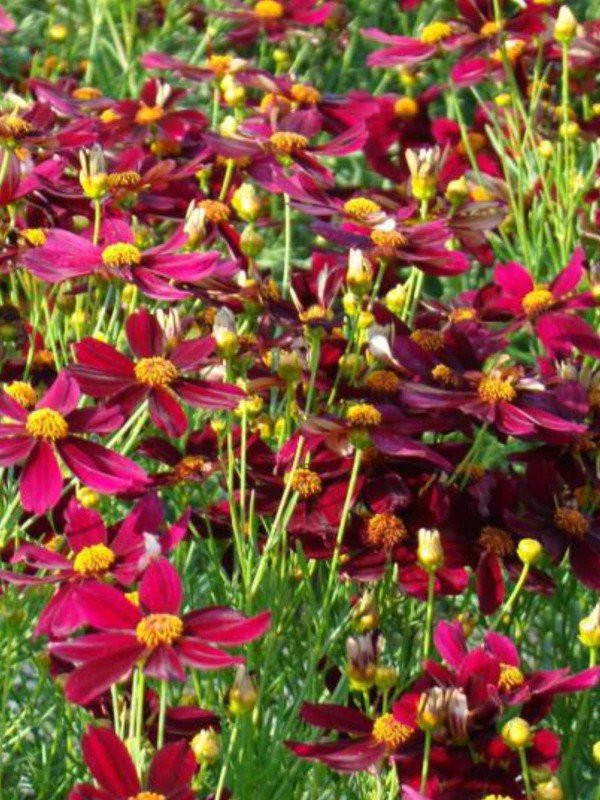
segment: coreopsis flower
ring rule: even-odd
[[[286,746],[301,758],[322,763],[339,772],[354,772],[366,770],[388,759],[393,760],[395,754],[411,741],[418,733],[414,718],[407,714],[403,704],[395,703],[391,713],[385,713],[373,720],[356,709],[332,704],[323,704],[319,705],[304,703],[300,713],[302,720],[320,728],[338,732],[344,735],[337,740],[311,743],[286,742]]]
[[[232,20],[233,25],[227,36],[230,41],[239,45],[253,44],[262,32],[271,41],[278,41],[286,36],[289,32],[322,26],[330,16],[334,4],[330,2],[318,3],[313,0],[259,0],[250,6],[238,0],[228,0],[227,6],[219,11],[219,15]]]
[[[199,283],[210,278],[224,278],[233,276],[237,270],[236,262],[221,261],[217,251],[201,253],[182,253],[177,251],[186,244],[185,234],[180,232],[166,242],[143,251],[136,245],[134,233],[126,223],[116,220],[105,224],[102,234],[102,245],[95,245],[88,239],[63,229],[52,229],[47,232],[45,244],[22,254],[22,265],[36,276],[50,283],[56,283],[93,274],[99,274],[109,279],[117,279],[135,284],[147,296],[162,300],[180,300],[190,297],[190,291],[179,286]]]
[[[78,363],[69,368],[83,392],[95,398],[106,400],[130,413],[147,399],[151,421],[170,436],[181,436],[187,428],[188,420],[179,400],[202,409],[218,409],[235,408],[245,393],[233,385],[191,377],[209,363],[209,358],[216,348],[212,337],[171,341],[155,317],[146,309],[141,309],[128,317],[126,324],[126,336],[136,360],[130,359],[110,345],[93,338],[86,338],[75,344],[74,349]]]
[[[167,744],[155,753],[149,766],[146,780],[142,782],[125,744],[110,728],[88,726],[82,740],[82,749],[84,760],[96,784],[78,783],[67,796],[69,800],[141,800],[194,800],[195,794],[190,786],[197,767],[193,753],[186,741],[181,740]]]
[[[200,483],[220,468],[217,435],[209,426],[203,430],[191,432],[184,447],[180,449],[167,439],[159,437],[148,437],[141,442],[138,451],[146,457],[154,460],[168,468],[150,476],[156,486]]]
[[[216,670],[243,663],[243,657],[231,654],[213,645],[240,646],[262,635],[269,628],[270,615],[268,611],[249,618],[230,608],[218,606],[182,613],[182,584],[176,569],[164,558],[152,562],[145,572],[139,587],[139,607],[115,587],[104,584],[82,587],[77,598],[81,619],[99,632],[87,634],[72,641],[51,643],[51,653],[61,659],[75,664],[75,669],[68,675],[65,686],[66,697],[72,702],[85,705],[108,689],[112,684],[127,677],[141,659],[145,674],[159,680],[184,681],[186,666],[195,669]]]
[[[63,371],[32,409],[26,409],[4,391],[0,391],[0,410],[4,418],[0,427],[0,462],[3,466],[22,465],[19,482],[21,500],[24,510],[45,513],[59,501],[63,487],[63,479],[59,458],[68,470],[85,485],[101,493],[115,493],[140,490],[147,485],[147,477],[144,471],[131,460],[88,439],[83,439],[82,434],[106,435],[122,425],[123,416],[117,407],[93,407],[77,408],[80,397],[80,391],[74,378]]]

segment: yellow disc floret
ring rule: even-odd
[[[219,223],[225,222],[230,218],[231,212],[230,208],[225,204],[219,201],[208,199],[199,202],[198,207],[203,210],[205,218],[208,222]]]
[[[108,571],[115,561],[115,555],[111,549],[102,543],[99,543],[82,548],[76,555],[73,564],[73,569],[81,575],[88,577],[102,574]]]
[[[441,349],[444,344],[444,338],[443,333],[434,329],[421,328],[413,331],[410,335],[410,339],[420,347],[428,352],[435,352]]]
[[[298,151],[306,149],[309,145],[309,141],[307,137],[301,134],[294,132],[279,131],[271,134],[270,139],[271,144],[276,151],[286,155],[290,155]]]
[[[139,173],[132,170],[109,174],[107,177],[108,186],[112,189],[126,189],[133,190],[139,188],[141,181],[141,177]]]
[[[26,120],[15,114],[5,114],[0,116],[0,137],[5,138],[23,136],[32,131],[32,125]]]
[[[382,418],[381,412],[371,405],[366,403],[359,403],[351,405],[347,410],[346,415],[347,420],[353,427],[364,428],[375,427],[381,424]]]
[[[420,37],[422,43],[427,44],[436,44],[449,37],[452,33],[452,28],[447,22],[441,21],[434,21],[424,27]]]
[[[320,476],[314,471],[304,468],[295,469],[291,476],[291,489],[296,492],[303,498],[308,498],[319,494],[322,490],[322,482]]]
[[[525,679],[523,674],[519,668],[513,665],[501,663],[500,668],[500,674],[498,684],[499,688],[505,691],[510,691],[522,685]]]
[[[141,251],[134,244],[120,242],[109,245],[102,251],[102,261],[104,265],[110,268],[115,268],[131,266],[138,266],[141,262]]]
[[[448,365],[440,363],[431,369],[431,375],[434,381],[448,388],[457,387],[460,383],[460,379]]]
[[[374,515],[368,520],[366,534],[367,541],[373,546],[380,547],[390,550],[406,538],[408,534],[405,526],[402,520],[398,517],[389,513],[380,513]]]
[[[166,800],[165,795],[149,791],[143,791],[131,797],[127,800]]]
[[[589,521],[581,512],[576,509],[565,507],[560,507],[555,510],[554,518],[555,524],[562,530],[573,537],[581,539],[588,533],[589,527]]]
[[[164,115],[164,110],[160,105],[150,106],[142,103],[135,115],[135,122],[140,125],[150,125],[159,121]]]
[[[551,291],[543,287],[539,287],[527,293],[522,300],[522,307],[524,311],[528,316],[533,317],[546,310],[554,304],[555,299]]]
[[[49,408],[43,408],[32,411],[28,416],[26,422],[26,430],[33,437],[49,441],[55,441],[66,438],[69,430],[67,422],[59,412]]]
[[[47,239],[45,230],[42,228],[26,228],[21,231],[22,238],[32,247],[40,247],[45,244]]]
[[[183,633],[184,627],[182,620],[178,617],[174,615],[166,613],[155,613],[144,617],[138,624],[136,628],[136,634],[138,642],[150,648],[154,648],[163,645],[171,645],[181,637]]]
[[[34,407],[37,401],[37,396],[34,388],[29,383],[22,381],[14,381],[5,387],[5,392],[24,408],[28,409]]]
[[[136,363],[134,368],[135,376],[138,382],[153,388],[167,386],[177,379],[178,375],[178,371],[175,365],[167,359],[159,356],[152,356],[154,357],[142,358]]]
[[[293,84],[290,90],[290,94],[296,102],[307,105],[314,105],[320,102],[321,98],[320,92],[312,86],[305,84]]]
[[[411,728],[396,720],[390,712],[377,718],[374,723],[372,731],[372,736],[377,743],[385,745],[388,750],[392,751],[408,741],[413,732]]]
[[[486,376],[480,382],[478,386],[478,393],[480,398],[486,402],[491,403],[496,403],[501,401],[508,402],[513,402],[517,396],[517,392],[512,383],[508,380],[491,376]]]
[[[482,530],[479,539],[479,543],[486,552],[494,554],[503,557],[510,555],[514,552],[515,548],[513,540],[509,533],[503,529],[492,526],[485,526]]]
[[[407,244],[407,237],[399,231],[395,230],[386,230],[374,229],[370,235],[371,240],[377,247],[384,248],[400,248]]]
[[[375,370],[365,377],[364,383],[366,387],[371,392],[376,395],[382,395],[382,396],[395,394],[399,389],[401,385],[401,379],[396,373],[390,370]]]
[[[393,109],[394,111],[394,115],[400,119],[405,120],[414,118],[417,114],[419,110],[418,102],[409,96],[404,96],[399,98],[395,101]]]
[[[276,20],[281,18],[284,14],[284,6],[276,0],[259,0],[254,7],[254,13],[262,20]]]
[[[355,197],[345,202],[343,209],[346,214],[356,220],[363,221],[368,219],[381,211],[381,206],[368,198],[364,197]]]

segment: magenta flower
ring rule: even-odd
[[[188,241],[183,231],[161,245],[142,251],[134,244],[134,234],[128,225],[118,220],[111,220],[103,229],[103,245],[95,245],[88,239],[61,229],[49,230],[46,235],[46,243],[41,247],[31,249],[22,256],[22,265],[36,276],[50,283],[57,283],[65,280],[97,273],[109,278],[115,278],[134,283],[146,296],[162,300],[180,300],[191,296],[190,291],[172,284],[195,284],[209,278],[230,278],[237,270],[237,263],[230,261],[220,261],[220,255],[215,251],[200,253],[177,253],[178,249]]]
[[[214,338],[210,337],[179,341],[173,345],[167,338],[156,318],[146,309],[141,309],[129,317],[126,324],[127,339],[136,360],[131,360],[110,345],[93,338],[86,338],[74,346],[78,364],[69,367],[81,389],[90,396],[104,400],[110,399],[128,414],[147,398],[151,418],[154,424],[170,436],[180,437],[187,429],[188,421],[179,399],[195,407],[207,409],[234,409],[245,393],[234,385],[183,376],[187,373],[196,372],[205,364],[215,348]]]
[[[104,447],[81,437],[83,433],[104,434],[113,431],[123,423],[123,416],[117,408],[77,408],[80,392],[75,379],[66,372],[62,372],[34,408],[28,411],[5,392],[0,392],[0,412],[6,420],[0,424],[0,466],[22,465],[19,484],[22,505],[25,510],[40,514],[44,513],[58,502],[64,484],[58,459],[83,483],[96,491],[106,494],[141,490],[147,483],[146,473],[131,460]]]
[[[167,744],[155,753],[149,767],[147,779],[143,787],[133,762],[125,745],[111,729],[88,727],[82,739],[83,757],[97,785],[77,784],[68,795],[68,800],[150,800],[156,798],[163,800],[194,800],[195,795],[191,788],[191,782],[196,770],[196,762],[193,754],[187,743],[183,740]]]
[[[98,631],[69,642],[50,644],[53,655],[77,665],[68,677],[64,688],[69,702],[85,705],[108,689],[112,684],[127,677],[136,664],[143,663],[145,675],[161,680],[185,680],[185,667],[207,670],[216,670],[245,662],[241,656],[233,655],[212,645],[239,646],[264,634],[270,623],[270,613],[265,612],[249,618],[230,608],[215,606],[189,612],[181,617],[182,585],[178,573],[168,561],[161,559],[151,563],[140,582],[139,607],[112,586],[98,584],[81,588],[77,599],[81,618]]]

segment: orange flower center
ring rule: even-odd
[[[369,544],[390,550],[406,538],[408,534],[405,526],[402,520],[393,514],[385,513],[379,513],[370,518],[367,524],[367,528],[366,537]]]
[[[364,403],[359,403],[350,406],[347,410],[346,415],[346,419],[353,427],[364,428],[375,427],[381,424],[382,416],[380,412],[372,405]]]
[[[504,557],[513,553],[515,548],[512,538],[508,532],[500,528],[491,526],[487,526],[482,529],[479,539],[479,543],[487,552]]]
[[[431,375],[434,380],[444,386],[449,388],[459,386],[460,380],[451,368],[444,364],[440,363],[431,369]]]
[[[410,339],[423,349],[429,352],[435,352],[441,349],[444,344],[444,337],[442,332],[433,329],[421,328],[413,331],[410,335]]]
[[[418,103],[412,97],[404,96],[396,100],[393,108],[395,116],[401,119],[405,120],[414,118],[417,114],[419,109]]]
[[[79,574],[88,577],[102,574],[108,571],[115,561],[115,555],[111,549],[102,543],[92,545],[83,548],[76,554],[73,565],[73,569]]]
[[[474,309],[466,308],[457,308],[452,311],[449,316],[451,322],[456,323],[465,321],[469,321],[476,318],[476,313]]]
[[[231,212],[228,206],[221,202],[215,200],[207,199],[199,202],[198,207],[204,211],[205,218],[208,222],[219,223],[225,222],[229,219]]]
[[[183,458],[175,465],[174,469],[175,475],[177,480],[182,482],[194,477],[203,472],[206,464],[205,459],[200,456],[196,456],[190,455]]]
[[[434,21],[423,28],[420,39],[423,44],[436,44],[448,37],[452,34],[452,29],[450,25],[443,21]]]
[[[49,408],[42,408],[32,411],[28,416],[26,422],[26,430],[31,436],[48,441],[55,441],[66,438],[69,430],[68,424],[62,415],[58,412]]]
[[[524,676],[520,669],[512,665],[502,663],[500,666],[500,675],[498,685],[499,688],[505,691],[510,691],[520,686],[524,683]]]
[[[32,130],[32,126],[28,121],[21,118],[15,114],[6,114],[0,116],[0,135],[4,136],[17,137],[22,136],[28,133]]]
[[[147,791],[143,791],[127,799],[129,800],[166,800],[165,795],[153,792]]]
[[[37,401],[37,396],[34,388],[29,383],[21,381],[14,381],[4,388],[7,394],[24,408],[28,409],[34,407]]]
[[[291,489],[296,492],[305,499],[319,494],[322,490],[322,482],[320,476],[315,472],[305,468],[296,469],[292,474],[291,479]]]
[[[401,381],[397,374],[390,370],[376,370],[368,375],[365,379],[364,384],[372,393],[379,395],[390,395],[396,393],[400,387]]]
[[[374,229],[370,235],[371,240],[377,247],[386,248],[400,248],[407,244],[407,238],[399,231],[395,230],[387,231],[378,229]]]
[[[291,97],[298,103],[309,105],[314,105],[320,102],[321,98],[320,92],[312,86],[305,84],[293,84],[290,90]]]
[[[232,60],[231,56],[226,55],[212,54],[207,60],[206,64],[207,68],[214,72],[217,76],[222,77],[228,72]]]
[[[140,383],[154,388],[167,386],[177,379],[178,375],[178,371],[175,365],[167,359],[157,356],[142,358],[136,363],[134,369],[136,380]]]
[[[135,122],[140,125],[150,125],[155,123],[161,119],[164,115],[164,110],[160,105],[150,106],[141,104],[135,115]]]
[[[259,0],[254,7],[254,12],[261,20],[276,20],[281,18],[284,14],[284,6],[276,0]]]
[[[532,317],[536,316],[543,311],[551,307],[554,303],[555,299],[552,293],[546,288],[540,287],[531,291],[524,296],[522,300],[522,307],[524,311],[528,316]]]
[[[356,220],[363,221],[368,219],[381,211],[381,206],[367,197],[357,197],[349,199],[343,206],[344,212],[349,216]]]
[[[184,627],[182,620],[178,617],[174,615],[166,613],[156,613],[144,617],[138,624],[136,628],[136,634],[138,642],[150,648],[154,648],[163,645],[171,645],[181,637],[183,633]]]
[[[105,266],[111,268],[115,268],[131,266],[138,266],[141,262],[141,251],[135,245],[128,243],[116,243],[107,246],[102,253],[102,260]]]
[[[480,398],[487,403],[496,403],[501,401],[512,402],[517,398],[517,392],[510,381],[495,377],[489,376],[485,376],[480,382],[478,386],[478,393]]]
[[[281,131],[273,133],[270,137],[270,141],[273,147],[277,152],[288,155],[307,148],[309,143],[308,137],[294,132],[287,132]]]
[[[119,172],[110,174],[107,177],[108,186],[113,189],[137,189],[140,185],[141,181],[141,177],[138,172],[130,170],[130,171]]]
[[[319,320],[330,320],[333,316],[333,312],[330,310],[319,304],[314,304],[307,309],[299,313],[299,319],[303,322],[309,322]]]
[[[94,87],[85,86],[74,89],[71,93],[71,95],[75,100],[86,101],[93,100],[102,97],[102,92],[98,89]]]
[[[372,731],[373,738],[377,743],[385,745],[387,749],[391,751],[395,750],[409,739],[413,732],[411,728],[397,721],[391,713],[387,713],[377,718],[374,723]]]
[[[564,507],[560,507],[555,511],[554,520],[557,526],[571,536],[581,539],[588,533],[589,527],[589,521],[582,513],[575,509]]]

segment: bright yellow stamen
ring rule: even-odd
[[[295,101],[302,104],[310,105],[314,105],[320,102],[321,98],[320,92],[315,88],[306,84],[293,84],[290,90],[290,94]]]
[[[299,313],[299,319],[303,322],[308,322],[318,320],[330,320],[333,316],[333,312],[321,305],[316,304],[311,306],[307,309]]]
[[[138,382],[154,388],[167,386],[177,379],[178,375],[178,371],[175,365],[167,359],[157,356],[152,357],[142,358],[136,363],[134,368],[135,376]]]
[[[457,323],[465,321],[469,321],[476,318],[476,313],[474,309],[468,308],[457,308],[452,310],[449,316],[450,322]]]
[[[119,189],[123,188],[128,189],[137,189],[140,185],[141,181],[141,177],[139,173],[131,170],[132,171],[127,171],[109,174],[107,177],[108,186],[113,189]]]
[[[543,311],[551,307],[554,303],[555,299],[551,291],[543,287],[539,287],[525,294],[522,300],[522,307],[524,311],[528,316],[532,317],[536,316]]]
[[[95,575],[100,575],[108,571],[115,561],[115,555],[111,549],[102,543],[97,544],[85,547],[76,554],[73,565],[75,572],[87,577]]]
[[[128,243],[116,243],[107,246],[102,253],[102,261],[107,267],[114,268],[132,266],[138,266],[141,262],[141,251],[135,245]]]
[[[510,691],[522,685],[525,679],[523,674],[518,667],[504,663],[500,664],[500,675],[498,685],[499,688],[505,691]]]
[[[452,388],[458,386],[460,383],[460,379],[451,368],[444,364],[440,363],[435,366],[431,371],[432,378],[438,383],[448,388]]]
[[[232,60],[231,56],[226,55],[212,54],[207,60],[206,67],[220,77],[224,76],[228,71]]]
[[[588,532],[590,524],[588,519],[578,510],[566,507],[560,507],[555,511],[554,518],[557,527],[576,538],[583,539]]]
[[[275,150],[286,155],[290,155],[298,151],[306,149],[309,144],[308,138],[301,134],[293,132],[287,132],[281,131],[273,133],[270,137],[270,141]]]
[[[150,648],[154,648],[161,645],[171,645],[181,637],[183,633],[184,627],[182,620],[178,617],[174,615],[166,613],[156,613],[144,617],[138,624],[136,628],[136,634],[138,642]]]
[[[344,203],[343,210],[349,216],[357,220],[362,221],[366,220],[378,213],[381,212],[381,206],[368,198],[364,197],[355,197]]]
[[[21,231],[21,235],[31,247],[42,247],[46,242],[46,232],[41,228],[26,228]]]
[[[5,387],[5,392],[24,408],[28,409],[34,407],[37,401],[37,396],[34,388],[29,383],[21,381],[14,381]]]
[[[515,548],[513,540],[509,533],[503,529],[491,526],[487,526],[483,528],[479,537],[479,543],[487,552],[504,557],[513,553]]]
[[[208,222],[219,223],[226,222],[230,217],[231,211],[227,205],[219,201],[208,199],[199,202],[198,207],[204,211],[205,218]]]
[[[372,733],[373,739],[380,744],[385,745],[388,750],[392,751],[408,741],[414,731],[411,728],[396,720],[392,713],[387,713],[376,719],[373,726]]]
[[[491,20],[484,23],[480,29],[480,35],[487,38],[491,37],[495,35],[501,31],[503,27],[503,23],[504,22],[500,21]]]
[[[291,476],[291,489],[296,492],[303,498],[308,498],[319,494],[322,490],[322,482],[320,476],[315,472],[305,468],[295,469]]]
[[[379,513],[371,517],[367,524],[366,538],[369,544],[389,550],[398,544],[406,538],[408,534],[405,525],[401,519],[392,514],[386,513]]]
[[[412,119],[417,115],[419,108],[417,101],[412,98],[407,96],[403,96],[396,100],[393,107],[395,116],[401,119]]]
[[[153,792],[147,791],[143,791],[127,799],[129,800],[166,800],[165,795]]]
[[[58,412],[49,408],[42,408],[33,411],[28,415],[26,423],[26,430],[33,437],[50,441],[54,441],[62,439],[68,435],[68,424],[62,415]]]
[[[395,393],[399,390],[401,383],[399,376],[391,370],[375,370],[366,377],[364,381],[364,386],[371,392],[378,395],[390,395]]]
[[[441,21],[434,21],[423,28],[420,39],[423,44],[436,44],[448,37],[452,34],[452,28],[448,23]]]
[[[284,6],[276,0],[259,0],[254,7],[254,13],[263,20],[276,20],[281,18],[284,14]]]
[[[150,125],[155,123],[161,119],[164,115],[164,109],[160,106],[156,105],[154,106],[149,106],[142,104],[135,115],[135,122],[140,125]]]
[[[410,335],[410,339],[427,352],[435,352],[441,349],[444,344],[444,337],[442,332],[433,329],[421,328],[413,331]]]
[[[501,401],[512,402],[517,398],[517,392],[510,381],[490,376],[486,376],[480,382],[478,388],[479,397],[486,402],[491,403],[496,403]]]
[[[395,230],[388,231],[376,229],[370,233],[371,240],[377,247],[386,248],[400,248],[407,244],[407,238],[399,231]]]
[[[359,403],[350,406],[347,410],[346,415],[347,421],[354,427],[364,428],[375,427],[381,424],[382,416],[380,412],[372,405],[364,403]]]

